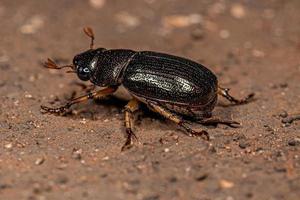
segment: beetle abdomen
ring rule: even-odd
[[[132,93],[136,96],[151,100],[162,102],[166,102],[174,104],[187,105],[195,107],[207,104],[215,99],[217,94],[217,78],[210,70],[199,64],[190,60],[179,57],[166,54],[146,51],[147,52],[141,52],[134,56],[126,68],[123,79],[123,85]]]

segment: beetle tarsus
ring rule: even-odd
[[[212,125],[223,124],[233,128],[237,128],[240,127],[240,123],[232,120],[227,120],[216,118],[208,118],[206,119],[202,119],[196,122],[197,123],[204,125]]]
[[[122,146],[121,151],[124,151],[129,149],[133,147],[133,139],[136,140],[137,140],[137,137],[136,136],[131,129],[132,128],[126,128],[126,132],[127,136],[125,144]]]
[[[230,89],[228,88],[223,88],[219,87],[219,89],[218,93],[225,98],[236,105],[246,104],[247,103],[251,101],[255,95],[255,93],[251,93],[244,98],[242,99],[237,99],[229,94]]]
[[[181,121],[178,125],[182,127],[187,131],[187,135],[191,137],[199,137],[203,138],[203,139],[208,141],[210,140],[209,133],[206,131],[205,130],[197,131],[194,130],[188,126],[187,127],[187,122],[182,121],[182,123]]]
[[[61,115],[66,113],[68,108],[71,106],[68,105],[66,105],[61,107],[55,108],[53,108],[45,106],[41,106],[41,108],[44,112],[45,113],[56,114]]]

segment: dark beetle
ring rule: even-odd
[[[124,49],[116,49],[108,50],[103,48],[93,49],[94,34],[91,28],[85,28],[84,31],[91,39],[90,49],[74,57],[72,65],[58,67],[50,58],[45,64],[46,68],[59,69],[67,67],[72,68],[71,72],[75,72],[82,81],[90,81],[95,85],[106,88],[74,99],[63,106],[58,108],[41,107],[44,111],[58,114],[65,113],[71,105],[87,100],[113,94],[119,86],[123,85],[126,90],[131,94],[132,98],[125,108],[125,122],[127,137],[126,142],[122,149],[132,146],[132,137],[137,138],[132,131],[132,113],[139,109],[140,102],[144,103],[152,110],[160,114],[174,122],[185,129],[190,136],[202,136],[209,140],[207,131],[195,131],[187,126],[186,117],[196,121],[201,124],[215,124],[222,123],[231,126],[240,124],[234,121],[211,118],[212,111],[216,104],[218,93],[235,104],[242,104],[248,102],[255,94],[251,94],[242,100],[238,100],[228,94],[229,89],[219,87],[217,77],[208,69],[202,65],[193,61],[183,58],[166,54],[148,51],[136,51]]]

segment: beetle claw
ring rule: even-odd
[[[252,100],[254,99],[255,93],[250,93],[243,101],[243,103],[247,103]]]
[[[205,140],[209,141],[210,140],[209,133],[207,131],[203,130],[199,131],[200,132],[192,130],[192,132],[190,134],[194,137],[200,137]]]
[[[242,99],[238,99],[234,97],[229,94],[230,89],[229,88],[225,88],[219,87],[219,89],[218,93],[222,96],[226,98],[228,100],[235,105],[240,105],[245,104],[251,101],[255,95],[255,93],[251,93],[244,98]]]
[[[139,139],[137,137],[129,127],[128,129],[126,129],[127,136],[125,144],[122,146],[121,151],[124,151],[129,149],[133,147],[134,145],[133,139],[134,140],[138,141],[137,140]]]
[[[62,115],[60,114],[65,114],[67,110],[67,108],[65,106],[56,108],[53,108],[45,106],[42,105],[41,108],[43,112],[43,114],[49,113],[52,114],[58,114]]]
[[[239,122],[231,120],[226,120],[215,118],[207,118],[209,119],[205,119],[195,122],[203,125],[212,125],[223,124],[233,128],[237,128],[241,126],[241,124]]]

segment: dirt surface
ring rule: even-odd
[[[87,1],[55,0],[48,1],[36,0],[0,0],[0,99],[0,199],[26,199],[30,200],[61,199],[134,199],[149,200],[172,199],[223,200],[258,199],[275,200],[296,200],[300,198],[300,121],[281,123],[285,116],[300,113],[300,0],[269,0],[249,1],[173,0]],[[213,114],[219,117],[236,120],[242,123],[242,127],[234,129],[220,125],[216,127],[203,127],[193,123],[194,128],[208,130],[212,139],[208,142],[201,139],[187,137],[176,125],[146,110],[139,114],[134,127],[140,143],[128,151],[120,152],[121,147],[125,141],[123,107],[127,102],[113,98],[96,102],[92,101],[73,107],[73,113],[65,116],[41,115],[40,105],[58,106],[68,100],[74,90],[78,95],[83,93],[75,83],[80,82],[76,75],[43,68],[41,63],[49,56],[61,64],[70,63],[74,55],[88,49],[89,41],[81,29],[87,25],[93,27],[96,37],[96,46],[111,48],[128,48],[138,50],[153,50],[183,56],[201,62],[217,74],[220,82],[223,86],[232,88],[231,93],[239,98],[251,92],[256,92],[256,100],[243,106],[225,106],[229,103],[221,98]]]

